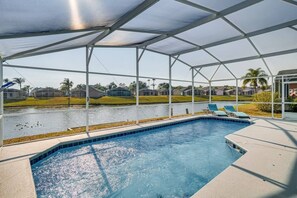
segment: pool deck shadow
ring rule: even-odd
[[[235,198],[256,197],[274,198],[279,197],[297,197],[297,123],[271,119],[259,118],[254,118],[254,124],[244,128],[232,134],[227,135],[226,139],[247,151],[244,155],[198,191],[193,197],[208,197],[212,198],[221,197]],[[196,115],[195,117],[181,118],[112,129],[64,137],[50,139],[23,144],[2,147],[0,153],[0,197],[12,197],[16,198],[21,197],[36,197],[36,195],[29,158],[39,153],[41,153],[59,144],[67,142],[74,142],[78,140],[123,132],[123,131],[139,129],[146,127],[154,126],[201,117]],[[100,160],[98,156],[94,156],[98,166],[104,178],[104,169],[102,169]],[[108,178],[105,176],[105,182],[109,183]]]
[[[243,198],[282,198],[297,197],[297,123],[279,120],[269,119],[254,119],[255,124],[228,135],[225,137],[234,144],[241,148],[245,149],[247,152],[240,158],[197,192],[193,197],[198,198],[202,197],[236,198],[238,197]]]

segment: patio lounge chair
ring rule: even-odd
[[[228,115],[223,111],[219,111],[216,104],[208,104],[208,108],[210,112],[214,115],[219,116],[223,116],[221,117],[226,116],[227,118]]]
[[[249,118],[250,120],[250,116],[242,112],[237,112],[234,108],[234,107],[230,105],[226,105],[225,107],[224,105],[224,108],[227,114],[233,116],[233,117],[242,118]]]

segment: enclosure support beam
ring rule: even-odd
[[[168,92],[169,90],[168,96],[169,94],[169,119],[171,119],[172,111],[172,95],[171,97],[172,83],[171,81],[172,77],[172,66],[173,66],[171,62],[171,56],[169,56],[169,88]]]
[[[271,87],[271,106],[272,104],[271,113],[271,117],[274,118],[274,79],[272,75],[271,78],[271,84],[272,82]]]
[[[210,79],[211,81],[219,69],[221,65],[221,63],[216,69],[212,76],[211,77]]]
[[[85,74],[86,72],[87,71],[75,70],[63,69],[59,69],[51,68],[26,66],[22,65],[3,64],[3,67],[11,68],[28,69],[32,70],[51,71],[61,72],[78,73]],[[124,77],[133,78],[137,77],[135,75],[117,74],[110,73],[96,72],[91,72],[90,70],[89,74],[100,75],[113,76]],[[151,79],[153,78],[157,80],[168,80],[168,78],[162,78],[150,76],[139,76],[139,78]],[[191,83],[191,80],[173,79],[171,80],[173,81],[180,82],[184,82]],[[195,83],[208,84],[207,82],[201,82],[195,81]]]
[[[209,81],[209,103],[213,102],[212,101],[212,97],[211,99],[212,96],[211,90],[212,91],[211,85],[211,81]]]
[[[238,111],[238,79],[236,79],[236,111]]]
[[[139,58],[139,48],[136,48],[136,124],[139,124],[139,62],[141,58],[141,56]],[[142,51],[144,52],[144,50]],[[144,53],[141,54],[142,55]]]
[[[3,111],[4,113],[3,106],[3,93],[1,90],[0,95],[0,146],[3,146],[4,132],[4,118]],[[3,61],[0,56],[0,84],[2,88],[3,82]]]
[[[93,51],[93,47],[91,47],[91,50],[89,47],[86,47],[86,132],[89,132],[89,104],[90,100],[89,93],[89,65],[92,55]],[[90,49],[90,51],[88,50]]]
[[[194,77],[194,70],[192,67],[191,71],[192,69],[192,115],[196,114],[195,113],[194,111],[194,107],[195,97],[194,99],[195,95],[194,82],[195,75]]]
[[[178,59],[179,57],[180,56],[174,57],[169,56],[169,87],[168,91],[169,101],[169,119],[171,119],[173,113],[172,110],[172,68]],[[174,60],[172,63],[172,58],[174,58]]]
[[[282,76],[282,103],[281,101],[282,105],[282,119],[284,119],[285,115],[284,116],[285,112],[285,102],[284,104],[285,100],[285,95],[284,97],[285,93],[285,89],[283,88],[285,88],[284,83],[284,76]]]
[[[200,72],[200,70],[203,68],[201,68],[198,70],[194,68],[197,73],[195,74],[198,74],[199,73],[202,77],[208,81],[210,81],[207,77]]]
[[[228,64],[232,63],[241,62],[245,61],[258,59],[261,58],[267,58],[275,56],[279,56],[282,55],[295,53],[297,52],[297,48],[293,49],[287,50],[275,52],[265,54],[261,54],[261,56],[258,55],[254,56],[247,57],[235,59],[228,60],[226,61],[222,61],[221,64]],[[207,67],[211,66],[215,66],[219,64],[218,62],[214,63],[210,63],[201,65],[193,66],[195,68]]]

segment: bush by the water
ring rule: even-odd
[[[262,102],[271,103],[271,92],[260,92],[262,93],[255,94],[253,98],[253,102]],[[257,108],[262,111],[265,112],[271,112],[272,105],[270,104],[256,104]],[[274,112],[276,113],[281,112],[281,105],[279,104],[274,104]],[[274,96],[274,102],[276,103],[280,103],[281,101],[281,100],[278,93],[275,93]]]
[[[297,112],[297,104],[290,104],[289,107],[290,109],[289,110],[293,112]],[[295,98],[289,97],[287,101],[288,102],[290,102],[297,103],[297,98],[293,99]]]

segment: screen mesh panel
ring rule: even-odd
[[[193,66],[198,66],[196,65],[211,63],[218,62],[217,60],[204,51],[202,50],[197,50],[199,51],[189,52],[191,53],[182,54],[179,58],[184,61],[188,63]]]
[[[64,40],[83,35],[89,32],[80,32],[78,33],[59,34],[55,35],[40,36],[30,37],[19,38],[9,39],[0,39],[0,56],[5,57],[21,52],[37,48],[54,43]]]
[[[0,35],[9,34],[15,34],[37,32],[43,32],[59,30],[70,30],[81,29],[99,26],[110,26],[114,23],[127,12],[131,10],[144,1],[142,0],[133,0],[125,1],[125,3],[120,3],[116,0],[103,0],[99,1],[87,0],[28,0],[24,1],[16,0],[0,0]]]
[[[146,40],[151,39],[159,35],[154,34],[142,33],[122,31],[118,30],[109,35],[100,41],[96,43],[96,45],[115,46],[121,46],[134,44],[146,41]]]
[[[293,49],[297,48],[297,31],[290,28],[285,28],[283,29],[264,34],[253,37],[251,39],[257,47],[261,53],[265,54],[268,53]]]
[[[278,0],[266,0],[244,9],[236,12],[226,17],[234,23],[245,32],[250,32],[272,26],[289,21],[297,19],[297,7],[291,4],[284,1]]]
[[[45,48],[35,52],[33,53],[39,53],[43,52],[59,50],[63,49],[67,49],[72,47],[76,47],[85,46],[92,40],[101,34],[99,33],[95,33],[97,34],[88,35],[90,36],[83,37],[70,41],[57,45],[51,47]]]
[[[240,35],[240,33],[224,21],[222,19],[218,19],[202,25],[177,35],[179,37],[188,41],[190,41],[198,45],[203,45],[218,41]]]
[[[169,0],[161,0],[153,6],[148,9],[123,26],[125,28],[137,29],[148,30],[169,31],[186,26],[187,25],[194,21],[207,16],[211,14],[210,13],[185,5],[175,1]]]
[[[192,2],[211,9],[218,11],[220,11],[244,1],[245,0],[223,0],[225,1],[219,0],[189,0]]]
[[[209,48],[208,47],[208,51],[212,53],[214,55],[221,60],[228,60],[241,58],[246,57],[258,55],[254,49],[250,44],[247,39],[242,39],[240,40],[228,43],[213,47]]]
[[[163,40],[148,46],[148,49],[151,49],[160,52],[168,54],[172,54],[183,50],[194,48],[195,46],[179,40],[171,37],[167,39],[165,39]]]

